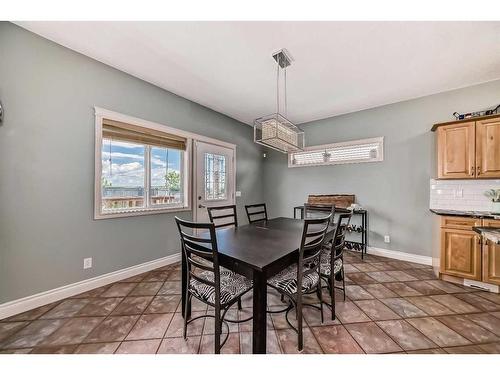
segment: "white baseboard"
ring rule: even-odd
[[[367,253],[370,254],[390,258],[411,262],[416,263],[432,266],[432,257],[413,254],[397,251],[379,248],[369,246],[367,249]]]
[[[181,260],[181,253],[178,253],[123,269],[85,280],[19,299],[1,304],[0,307],[0,319],[2,319],[66,298],[112,283],[167,265],[177,262]]]

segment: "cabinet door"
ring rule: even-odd
[[[465,123],[454,124],[439,127],[437,133],[438,151],[438,178],[474,178],[475,156],[475,122],[467,122]]]
[[[483,245],[483,281],[486,282],[500,285],[500,245],[495,244],[490,241],[486,241]],[[484,220],[484,226],[500,228],[500,220]]]
[[[481,178],[500,178],[500,119],[496,118],[476,122],[476,177]]]
[[[481,280],[481,251],[480,238],[472,231],[441,228],[441,273],[476,280]]]
[[[488,240],[483,246],[483,281],[489,283],[497,284],[500,285],[500,245],[497,245]]]

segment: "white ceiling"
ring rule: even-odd
[[[288,117],[292,122],[301,123],[454,89],[500,78],[500,22],[16,22],[21,26],[58,43],[181,96],[206,106],[248,124],[258,117],[274,112],[276,103],[275,82],[276,66],[271,53],[286,47],[295,59],[288,71]]]

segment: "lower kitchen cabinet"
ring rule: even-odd
[[[500,285],[500,245],[497,245],[492,242],[488,240],[483,245],[483,281],[494,284]],[[484,220],[483,226],[486,226],[500,228],[500,220]]]
[[[483,248],[483,262],[484,266],[483,273],[483,281],[489,283],[496,284],[500,285],[500,245],[497,245],[488,240],[485,244]]]
[[[465,230],[450,228],[441,228],[441,273],[474,280],[482,280],[481,240],[479,236],[471,230]]]

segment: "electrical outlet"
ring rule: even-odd
[[[84,258],[84,260],[83,269],[87,269],[92,268],[92,258]]]
[[[456,190],[455,191],[455,197],[458,198],[462,198],[463,196],[463,189],[458,189]]]
[[[384,238],[384,242],[386,243],[390,243],[390,237],[389,235],[385,235]]]

